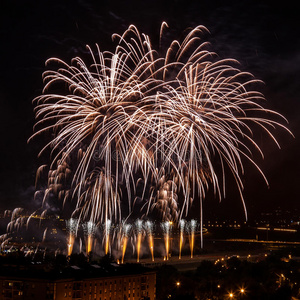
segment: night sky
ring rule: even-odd
[[[136,25],[140,31],[149,35],[153,43],[157,42],[161,22],[166,21],[169,25],[172,38],[180,38],[184,30],[202,24],[210,30],[208,38],[212,45],[212,49],[223,58],[231,57],[241,61],[241,69],[253,73],[256,78],[263,80],[265,84],[262,88],[267,100],[265,106],[283,114],[289,121],[288,128],[294,133],[295,139],[279,128],[275,134],[282,147],[280,151],[271,140],[259,135],[256,140],[265,152],[265,158],[256,160],[269,180],[270,188],[265,185],[260,175],[253,167],[247,168],[244,178],[245,188],[245,198],[249,212],[250,219],[262,211],[271,211],[279,207],[288,210],[299,209],[299,153],[300,73],[300,32],[299,11],[286,1],[277,3],[266,4],[261,1],[232,1],[232,3],[223,1],[180,1],[81,1],[77,0],[67,1],[15,1],[5,0],[1,2],[0,17],[1,52],[0,77],[1,122],[0,189],[0,208],[4,209],[19,206],[29,206],[33,200],[35,173],[41,161],[36,158],[42,145],[40,140],[26,143],[33,132],[34,117],[32,99],[40,94],[43,86],[41,77],[45,67],[45,60],[51,57],[57,57],[69,62],[75,56],[85,56],[85,44],[93,46],[97,42],[102,50],[112,50],[115,45],[111,40],[112,33],[123,33],[131,23]],[[213,213],[230,215],[234,218],[243,214],[242,204],[234,192],[229,191],[228,196],[220,205],[214,199],[206,199],[205,208],[208,215]]]

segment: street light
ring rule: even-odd
[[[244,298],[242,297],[246,294],[246,290],[243,286],[239,288],[239,293],[241,298]]]

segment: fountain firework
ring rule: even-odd
[[[252,127],[258,126],[279,146],[271,130],[278,126],[288,131],[276,118],[284,119],[280,114],[262,107],[263,95],[252,87],[260,83],[250,74],[239,70],[234,59],[219,59],[216,54],[208,49],[208,43],[202,41],[202,36],[209,31],[203,26],[198,26],[187,33],[182,42],[173,40],[166,49],[154,50],[148,36],[140,33],[135,26],[131,25],[122,35],[114,34],[117,45],[114,52],[100,51],[97,44],[95,53],[88,47],[93,63],[88,67],[80,57],[73,58],[70,64],[56,58],[48,59],[46,64],[59,64],[57,69],[52,68],[44,73],[44,92],[34,100],[37,121],[34,136],[49,131],[53,137],[42,150],[50,147],[52,155],[51,167],[57,165],[57,171],[51,171],[45,195],[56,194],[64,203],[73,196],[78,197],[76,209],[81,210],[80,217],[95,222],[105,222],[105,254],[109,251],[108,220],[121,220],[121,190],[126,188],[130,214],[132,210],[132,197],[136,196],[136,186],[139,180],[144,184],[141,200],[148,204],[147,214],[152,206],[159,210],[164,221],[178,221],[188,214],[194,199],[198,199],[200,208],[201,244],[202,248],[202,202],[210,185],[219,200],[225,197],[225,180],[227,171],[233,177],[243,205],[246,219],[247,213],[243,197],[243,182],[244,160],[248,161],[265,177],[259,167],[251,158],[251,149],[261,150],[254,140]],[[169,251],[169,228],[165,225],[167,259]],[[64,181],[72,173],[71,185],[64,189]],[[59,94],[51,94],[51,89],[57,91],[57,86],[67,88]],[[161,28],[160,41],[168,25],[163,21]],[[138,234],[138,246],[141,238]]]
[[[186,221],[183,219],[182,218],[179,222],[180,237],[179,238],[179,259],[181,259],[181,255],[184,239],[184,233]]]
[[[166,260],[170,259],[169,258],[170,246],[170,238],[171,230],[173,223],[170,221],[166,221],[162,223],[161,222],[161,227],[163,231],[164,235],[165,247],[166,256]]]
[[[104,227],[104,236],[105,250],[105,254],[106,256],[109,252],[110,246],[110,240],[111,224],[111,220],[107,219],[105,222]]]
[[[139,219],[137,219],[135,223],[136,237],[137,241],[136,242],[137,261],[138,263],[140,259],[140,254],[141,246],[143,231],[143,221]]]
[[[153,231],[153,224],[150,220],[146,221],[144,227],[145,225],[145,229],[147,233],[148,237],[150,251],[151,253],[152,261],[154,261],[154,248]]]
[[[123,223],[121,229],[121,242],[122,254],[122,258],[121,263],[123,264],[128,241],[128,239],[131,227],[132,227],[131,224],[127,224]]]
[[[67,248],[68,256],[72,255],[73,247],[77,233],[78,227],[78,219],[69,218],[71,219],[67,220],[66,221],[66,228],[69,235],[68,236],[68,244],[67,242],[68,250]]]
[[[193,258],[194,247],[195,237],[195,232],[197,224],[196,220],[192,219],[188,224],[189,234],[189,242],[190,246],[191,258]]]
[[[87,255],[92,251],[93,247],[93,238],[97,227],[96,226],[94,222],[90,221],[87,222],[83,224],[82,225],[83,229],[86,239],[86,253]]]

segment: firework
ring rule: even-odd
[[[77,235],[78,225],[78,219],[74,219],[72,218],[68,220],[66,220],[66,228],[69,235],[68,238],[68,245],[67,243],[68,249],[68,256],[70,256],[72,254],[73,248],[74,243],[76,235]]]
[[[184,233],[186,221],[183,219],[181,219],[179,223],[180,236],[179,239],[179,259],[181,259],[181,255],[184,239]]]
[[[110,238],[111,226],[111,222],[108,218],[105,222],[104,227],[104,235],[105,251],[106,256],[109,252],[110,246]]]
[[[194,247],[195,237],[195,232],[197,224],[196,220],[193,220],[193,219],[188,223],[189,233],[189,239],[191,255],[191,258],[193,258]]]
[[[139,219],[137,219],[135,223],[136,236],[137,240],[136,245],[137,258],[137,262],[139,262],[140,258],[140,254],[141,246],[143,231],[143,221]]]
[[[132,227],[131,224],[127,224],[123,223],[121,229],[121,236],[122,252],[122,258],[121,262],[123,265],[124,261],[124,258],[127,246],[128,240],[129,235],[131,227]]]
[[[43,243],[46,239],[48,228],[48,226],[44,231],[42,241]]]
[[[92,250],[93,243],[93,239],[96,229],[96,225],[92,221],[88,221],[88,222],[82,224],[83,229],[86,239],[86,254],[88,255]]]
[[[178,204],[176,190],[177,188],[176,184],[174,180],[167,180],[166,182],[166,176],[164,175],[160,178],[159,182],[159,186],[157,194],[157,198],[154,205],[157,209],[161,212],[163,221],[177,221],[178,217]]]
[[[170,246],[170,236],[173,223],[170,221],[166,221],[162,223],[161,222],[161,227],[163,231],[165,244],[166,260],[170,259],[169,258]]]
[[[82,250],[82,240],[80,237],[79,242],[79,253],[80,253],[84,252]]]
[[[264,108],[260,104],[264,97],[259,91],[251,89],[258,82],[251,74],[239,71],[237,62],[232,59],[218,59],[217,55],[209,50],[207,43],[202,41],[202,35],[209,31],[201,25],[191,30],[181,42],[175,40],[159,52],[152,48],[149,36],[140,33],[132,24],[122,35],[113,35],[118,44],[114,52],[102,52],[97,44],[95,53],[89,46],[92,62],[89,67],[80,57],[74,58],[70,65],[57,58],[48,59],[47,64],[59,65],[58,69],[44,72],[44,94],[35,99],[37,124],[35,135],[50,131],[54,137],[42,150],[50,148],[52,154],[48,184],[45,194],[53,193],[59,198],[78,197],[76,209],[80,210],[80,218],[88,219],[95,223],[99,221],[105,223],[105,253],[109,252],[109,234],[107,229],[109,220],[121,221],[121,190],[126,188],[130,213],[132,209],[132,197],[136,195],[136,187],[139,179],[144,185],[141,199],[148,204],[147,213],[153,208],[159,209],[163,221],[179,221],[188,214],[195,198],[200,202],[200,219],[201,247],[203,246],[202,233],[202,202],[209,187],[212,186],[215,196],[220,199],[225,198],[227,173],[231,174],[234,179],[243,204],[246,218],[247,214],[242,192],[243,160],[249,160],[268,182],[259,167],[251,158],[253,148],[262,153],[253,136],[253,127],[260,127],[278,144],[271,130],[276,127],[284,127],[276,118],[284,118],[275,112]],[[167,259],[169,254],[169,227],[164,226]],[[64,189],[64,184],[70,173],[70,160],[73,167],[71,184]],[[60,94],[50,93],[58,87],[68,88]],[[167,23],[162,23],[161,35],[167,27]],[[141,235],[137,235],[137,246],[141,244]]]
[[[150,220],[146,221],[144,227],[145,225],[145,229],[147,233],[148,237],[150,251],[151,253],[152,261],[154,261],[154,248],[153,231],[153,224]]]

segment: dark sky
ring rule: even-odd
[[[27,143],[27,139],[31,136],[34,119],[32,99],[41,93],[42,85],[41,74],[45,70],[44,61],[50,57],[59,57],[69,62],[71,58],[84,52],[86,44],[93,45],[98,42],[102,50],[113,50],[112,33],[122,33],[130,24],[134,24],[143,32],[149,35],[154,42],[157,38],[161,22],[166,20],[175,38],[180,38],[184,29],[202,24],[207,27],[211,33],[209,38],[213,49],[223,58],[231,57],[240,61],[244,70],[251,72],[265,83],[263,91],[267,99],[266,106],[275,110],[284,115],[289,121],[288,128],[295,134],[295,139],[279,129],[276,134],[283,149],[278,150],[275,144],[261,136],[257,139],[265,154],[265,160],[257,160],[270,182],[269,190],[264,184],[259,174],[251,168],[246,170],[245,179],[245,197],[249,211],[250,218],[261,211],[274,209],[279,206],[285,209],[299,208],[299,153],[300,73],[300,32],[299,11],[286,1],[268,4],[262,1],[225,1],[181,1],[86,1],[73,0],[47,1],[15,1],[5,0],[1,2],[0,17],[1,52],[0,93],[1,109],[0,204],[0,208],[8,208],[31,203],[34,191],[35,172],[41,162],[36,157],[42,145],[36,142]],[[242,215],[242,203],[231,193],[220,206],[215,200],[206,199],[206,209],[212,212]]]

